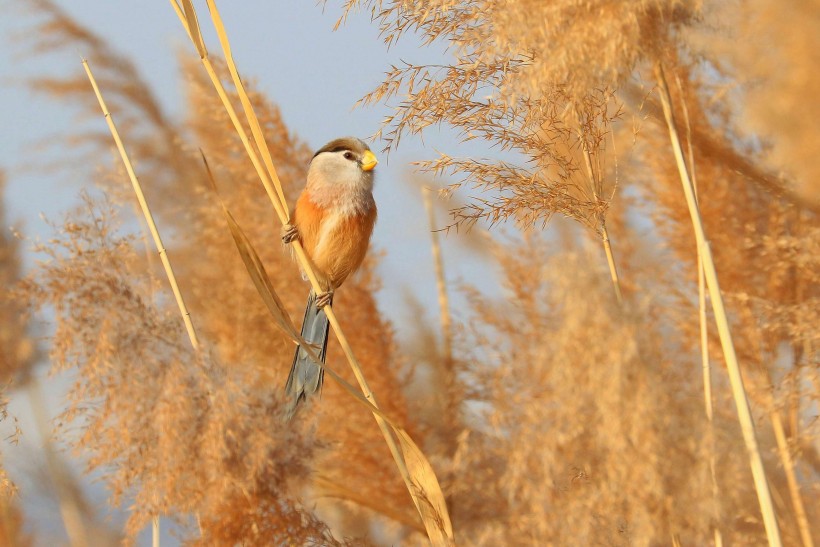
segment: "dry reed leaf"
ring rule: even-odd
[[[454,536],[444,496],[430,462],[405,430],[369,401],[359,391],[326,365],[325,366],[309,348],[308,352],[317,364],[323,368],[347,393],[363,404],[374,414],[382,418],[391,428],[399,441],[403,459],[407,467],[410,481],[410,493],[418,509],[432,545],[454,545]],[[257,290],[276,322],[288,336],[305,347],[309,347],[296,330],[288,314],[282,301],[276,292],[256,251],[224,203],[219,199],[238,251]],[[216,185],[206,160],[205,164],[212,184]]]
[[[294,341],[301,341],[298,332],[288,314],[283,302],[275,290],[260,258],[247,237],[240,227],[220,196],[217,189],[215,179],[205,156],[201,154],[209,179],[213,191],[220,204],[240,256],[257,290],[277,324]]]
[[[410,477],[417,491],[410,490],[424,522],[428,537],[433,545],[455,545],[454,535],[444,496],[434,471],[429,461],[407,433],[391,423],[400,444]]]
[[[432,466],[427,458],[405,429],[398,425],[381,410],[365,398],[362,393],[326,365],[320,364],[328,375],[336,381],[346,392],[376,415],[383,419],[391,428],[398,439],[402,457],[406,466],[409,477],[408,489],[421,517],[430,542],[433,546],[446,546],[455,545],[454,534],[444,495]],[[312,355],[317,363],[319,359]]]
[[[430,542],[435,546],[446,546],[455,545],[454,534],[445,498],[437,477],[428,459],[403,427],[398,425],[381,410],[365,398],[362,393],[326,365],[319,365],[349,394],[386,422],[392,429],[398,440],[402,455],[409,477],[408,489],[421,517]]]
[[[404,428],[398,425],[383,412],[364,397],[359,390],[347,382],[326,365],[321,365],[330,376],[350,395],[363,404],[374,414],[380,417],[391,427],[399,442],[402,458],[405,464],[409,478],[408,489],[421,517],[430,542],[435,546],[444,546],[455,545],[454,535],[444,495],[432,466],[429,461]]]
[[[404,428],[398,425],[381,410],[365,398],[362,393],[346,381],[337,373],[321,362],[311,349],[307,351],[317,364],[347,392],[390,426],[398,439],[402,454],[409,476],[409,491],[420,514],[429,538],[433,545],[454,545],[453,531],[444,496],[431,464]],[[290,337],[305,347],[309,347],[296,330],[288,314],[282,301],[277,294],[256,251],[223,202],[223,211],[240,255],[255,286],[277,324]]]
[[[296,341],[300,340],[298,332],[290,318],[281,299],[276,292],[257,253],[223,202],[222,207],[232,235],[236,244],[237,249],[256,288],[279,327],[290,337]]]

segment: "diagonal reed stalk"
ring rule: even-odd
[[[688,172],[672,107],[672,100],[662,65],[658,62],[655,67],[656,76],[662,106],[670,138],[671,145],[681,180],[695,235],[698,253],[703,262],[705,279],[713,309],[742,433],[750,461],[751,469],[769,545],[775,547],[781,547],[782,543],[775,513],[748,400],[729,325],[728,317],[718,282],[716,269],[695,196],[693,184]]]
[[[99,103],[133,187],[136,196],[161,260],[187,331],[191,344],[195,350],[199,350],[199,342],[188,310],[178,286],[175,275],[152,214],[143,193],[142,189],[112,118],[99,89],[97,83],[89,66],[87,60],[83,59],[82,63]]]
[[[787,485],[796,523],[801,537],[801,541],[804,547],[813,547],[813,541],[806,512],[795,471],[795,467],[780,411],[777,402],[774,383],[771,373],[762,360],[758,364],[758,373],[764,379],[765,385],[764,390],[765,404],[775,437],[778,452],[786,479]],[[754,339],[755,351],[760,356],[766,355],[763,340],[763,334],[760,328],[756,328]],[[752,314],[748,307],[744,307],[744,314],[749,322],[753,322]]]
[[[786,436],[783,422],[774,400],[774,388],[769,380],[770,402],[770,418],[786,480],[803,547],[814,547],[807,515],[796,476],[794,463]],[[706,412],[709,423],[708,430],[710,449],[710,467],[711,479],[716,508],[716,517],[719,513],[718,487],[716,478],[711,376],[711,370],[709,357],[705,295],[705,283],[702,256],[698,255],[699,314],[701,335],[701,345]],[[697,182],[691,134],[691,126],[686,102],[682,101],[682,111],[686,128],[688,165],[697,201]],[[714,531],[716,547],[722,546],[722,536],[717,524]],[[681,80],[676,77],[677,89],[682,92]]]
[[[208,8],[222,48],[226,63],[252,133],[253,142],[248,136],[234,109],[221,81],[211,63],[200,32],[195,11],[190,0],[169,0],[172,6],[197,50],[201,60],[219,95],[282,224],[289,224],[289,215],[281,184],[259,123],[236,68],[225,29],[214,1],[207,0]],[[409,437],[405,440],[402,433],[388,423],[379,411],[373,414],[428,533],[429,540],[436,545],[446,545],[454,543],[449,516],[437,479],[423,454],[407,450]],[[374,410],[378,409],[375,397],[364,376],[360,366],[332,308],[325,307],[326,315],[364,396]],[[314,291],[322,292],[316,276],[302,246],[297,239],[290,244]],[[419,468],[425,469],[422,477],[418,472]],[[400,440],[397,444],[394,432]]]
[[[772,395],[770,418],[775,436],[779,454],[786,478],[791,500],[803,546],[810,547],[814,546],[806,510],[800,492],[800,487],[795,472],[795,467],[782,419],[779,411],[776,407],[773,395]]]
[[[709,466],[713,500],[714,538],[714,547],[722,547],[723,543],[722,533],[719,526],[720,518],[720,502],[719,489],[716,474],[715,438],[714,433],[712,382],[712,374],[708,343],[708,331],[705,275],[702,255],[698,253],[697,261],[698,279],[698,300],[701,355],[705,411],[707,419],[707,442],[709,454]],[[690,118],[686,102],[682,101],[681,105],[686,130],[688,167],[697,204],[698,192]],[[682,87],[680,79],[676,78],[678,90],[682,93]]]
[[[709,453],[709,467],[713,501],[714,537],[715,547],[723,547],[722,533],[719,526],[720,508],[720,502],[719,489],[716,474],[716,458],[715,454],[716,448],[714,432],[712,382],[711,364],[709,355],[706,292],[705,283],[705,277],[702,257],[698,254],[698,290],[699,318],[702,370],[704,390],[704,399],[705,411],[708,423],[707,428],[707,441]]]
[[[152,214],[142,191],[141,185],[136,175],[110,113],[100,91],[87,60],[83,59],[82,63],[96,96],[123,163],[127,172],[145,220],[161,260],[185,326],[191,345],[196,352],[199,348],[199,342],[188,310],[178,286],[175,275]],[[152,547],[159,547],[160,542],[159,538],[160,534],[159,516],[154,516],[152,524]]]

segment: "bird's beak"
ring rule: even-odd
[[[370,150],[366,150],[363,155],[361,162],[361,169],[364,171],[370,171],[377,165],[378,161],[375,156]]]

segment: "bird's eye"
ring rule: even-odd
[[[344,158],[348,160],[352,160],[354,156],[353,157],[353,153],[349,151],[348,151],[343,154]]]

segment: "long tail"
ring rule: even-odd
[[[285,392],[288,399],[286,419],[291,419],[297,410],[299,403],[311,396],[321,389],[324,374],[324,370],[314,362],[300,345],[296,350],[288,379],[285,388]],[[311,289],[309,296],[301,331],[301,335],[304,340],[313,346],[314,351],[319,355],[320,360],[324,365],[327,346],[329,327],[329,323],[324,311],[315,307],[316,295]]]

